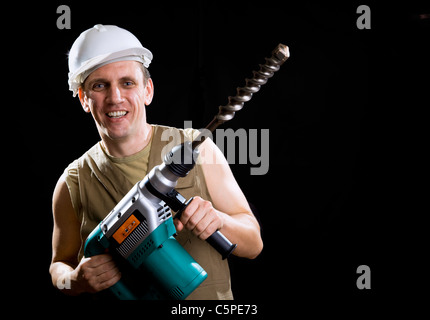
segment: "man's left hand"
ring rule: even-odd
[[[191,231],[202,240],[206,240],[210,236],[216,231],[221,229],[223,225],[222,213],[215,209],[210,201],[203,200],[201,197],[196,196],[190,203],[183,212],[180,219],[174,219],[175,226],[178,232],[185,228]]]

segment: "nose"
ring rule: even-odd
[[[110,104],[119,104],[125,101],[123,97],[122,94],[120,87],[113,85],[111,85],[107,93],[106,102],[108,102]]]

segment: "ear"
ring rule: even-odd
[[[79,87],[78,89],[78,93],[79,99],[83,108],[85,112],[89,113],[91,112],[88,101],[86,94],[82,87]]]
[[[151,78],[149,78],[146,85],[145,90],[145,98],[144,103],[146,106],[150,104],[152,101],[154,93],[154,88],[153,83]]]

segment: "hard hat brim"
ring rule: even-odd
[[[146,69],[151,62],[153,57],[152,53],[148,49],[141,47],[142,48],[137,47],[135,48],[131,48],[115,52],[99,55],[90,59],[86,61],[76,70],[73,73],[69,72],[69,89],[73,92],[73,96],[76,96],[79,86],[83,83],[90,73],[107,64],[124,60],[134,60],[142,62]],[[133,59],[134,56],[137,59]]]

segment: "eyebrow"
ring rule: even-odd
[[[88,87],[90,87],[95,83],[100,82],[104,83],[108,82],[108,80],[104,78],[97,78],[87,81],[88,79],[83,83],[84,89],[88,84]]]
[[[137,82],[135,78],[131,76],[123,76],[125,77],[121,77],[119,80],[120,82],[127,81],[132,81],[136,83]]]
[[[91,84],[97,82],[108,82],[108,80],[104,78],[96,78],[91,80],[87,83]]]
[[[103,78],[99,77],[101,78],[90,79],[92,80],[88,81],[88,86],[92,86],[95,83],[108,83],[111,81],[105,78]],[[119,82],[128,81],[132,81],[136,83],[137,82],[135,78],[131,76],[124,76],[119,79]]]

